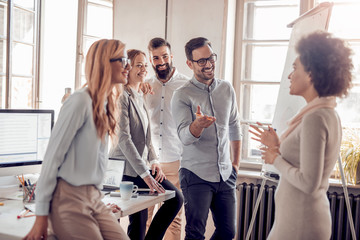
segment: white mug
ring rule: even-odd
[[[129,200],[131,198],[132,194],[136,193],[138,189],[138,186],[136,185],[134,185],[134,183],[130,181],[122,181],[120,184],[120,193],[121,199],[125,200]]]

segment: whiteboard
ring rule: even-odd
[[[272,124],[273,128],[275,128],[279,136],[286,130],[288,121],[306,104],[305,100],[299,96],[293,96],[289,94],[290,80],[289,82],[288,76],[292,70],[292,65],[297,56],[295,49],[296,44],[302,37],[319,30],[327,31],[332,8],[333,4],[331,3],[325,2],[310,10],[288,25],[288,27],[292,27],[292,31],[289,43],[286,59],[279,90],[275,112]],[[263,164],[263,172],[278,172],[273,165]]]

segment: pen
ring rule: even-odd
[[[31,214],[23,216],[23,218],[32,217],[37,215],[34,214]]]
[[[29,197],[29,201],[28,199],[29,203],[33,197],[33,195],[35,191],[36,184],[32,187],[32,191]]]
[[[22,180],[19,176],[17,176],[22,186],[24,186],[24,182]]]
[[[24,175],[22,173],[22,182],[24,186],[27,186],[27,183],[24,178]]]
[[[24,209],[24,211],[23,209],[17,217],[19,219],[25,216],[30,210],[28,210]]]

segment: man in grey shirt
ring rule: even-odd
[[[233,239],[235,235],[236,215],[236,202],[235,189],[237,174],[240,162],[241,135],[240,122],[234,89],[229,82],[215,78],[214,74],[217,55],[213,52],[210,41],[205,38],[200,37],[192,39],[186,44],[185,49],[187,64],[194,72],[193,78],[183,86],[175,91],[171,102],[172,106],[172,113],[176,124],[179,137],[183,145],[183,156],[181,161],[180,178],[180,184],[185,199],[186,235],[185,239],[204,239],[207,217],[210,208],[216,229],[211,239]]]

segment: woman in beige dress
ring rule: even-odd
[[[335,110],[336,104],[336,97],[346,96],[351,85],[352,77],[351,71],[353,67],[351,57],[351,51],[342,40],[332,37],[329,33],[315,32],[301,39],[296,46],[298,56],[293,64],[293,71],[289,74],[290,84],[290,94],[300,96],[306,100],[307,104],[289,123],[288,129],[279,138],[273,128],[263,130],[255,126],[251,126],[256,140],[263,144],[262,157],[267,164],[273,164],[280,173],[280,180],[275,196],[275,220],[268,238],[272,240],[293,239],[305,239],[328,240],[331,236],[331,218],[329,204],[326,193],[329,185],[328,180],[338,158],[340,149],[342,130],[339,117]]]

